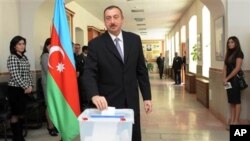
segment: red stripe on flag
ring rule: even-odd
[[[53,25],[52,30],[51,41],[51,45],[50,49],[54,48],[58,48],[56,50],[50,53],[49,62],[49,71],[62,93],[65,99],[70,106],[74,112],[76,116],[80,115],[79,97],[77,81],[77,76],[76,71],[73,65],[61,45],[59,37]]]

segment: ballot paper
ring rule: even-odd
[[[102,111],[101,110],[101,115],[115,115],[115,107],[108,107],[108,108]]]
[[[232,87],[231,83],[229,82],[227,82],[224,86],[225,89],[231,89]]]

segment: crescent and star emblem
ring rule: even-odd
[[[64,60],[65,56],[64,52],[61,47],[57,46],[53,46],[50,48],[49,55],[49,59],[51,55],[55,52],[59,52],[63,57]],[[58,62],[57,69],[60,73],[61,72],[65,69],[64,66],[64,64],[60,62],[59,64]],[[53,69],[52,65],[51,67],[49,60],[48,63],[48,67],[52,68]]]

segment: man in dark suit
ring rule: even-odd
[[[182,56],[182,60],[184,72],[185,75],[186,69],[186,58],[185,53],[183,57]]]
[[[175,56],[173,60],[173,64],[172,67],[174,71],[175,79],[175,84],[177,85],[181,84],[181,74],[180,76],[181,72],[182,63],[182,59],[179,55],[178,57],[178,53],[176,52],[175,51]]]
[[[139,93],[138,86],[139,86],[142,96],[146,113],[150,113],[152,111],[151,96],[151,91],[148,73],[145,63],[142,46],[141,40],[139,36],[130,32],[126,32],[121,30],[124,18],[122,12],[120,8],[116,6],[108,6],[104,11],[104,21],[107,31],[98,37],[89,42],[88,49],[88,54],[85,65],[84,70],[83,81],[86,92],[88,97],[99,110],[104,110],[109,106],[113,106],[117,108],[130,108],[134,110],[134,121],[132,137],[132,141],[141,141],[140,119],[139,98]]]
[[[77,77],[78,83],[78,88],[79,92],[80,104],[81,111],[84,111],[87,107],[88,109],[89,102],[87,98],[86,93],[83,87],[81,87],[82,83],[82,77],[84,69],[84,66],[87,55],[87,46],[83,46],[82,48],[82,52],[78,51],[79,52],[76,56],[76,61],[75,59],[76,64],[76,68],[78,72],[78,79]],[[80,43],[79,45],[79,51],[80,49]]]
[[[163,75],[164,63],[164,58],[161,52],[159,58],[158,56],[156,61],[158,66],[160,79],[162,79]]]

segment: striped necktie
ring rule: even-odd
[[[115,38],[114,42],[115,40],[115,45],[121,57],[123,62],[124,62],[124,55],[119,44],[119,40],[121,40],[119,38]]]

